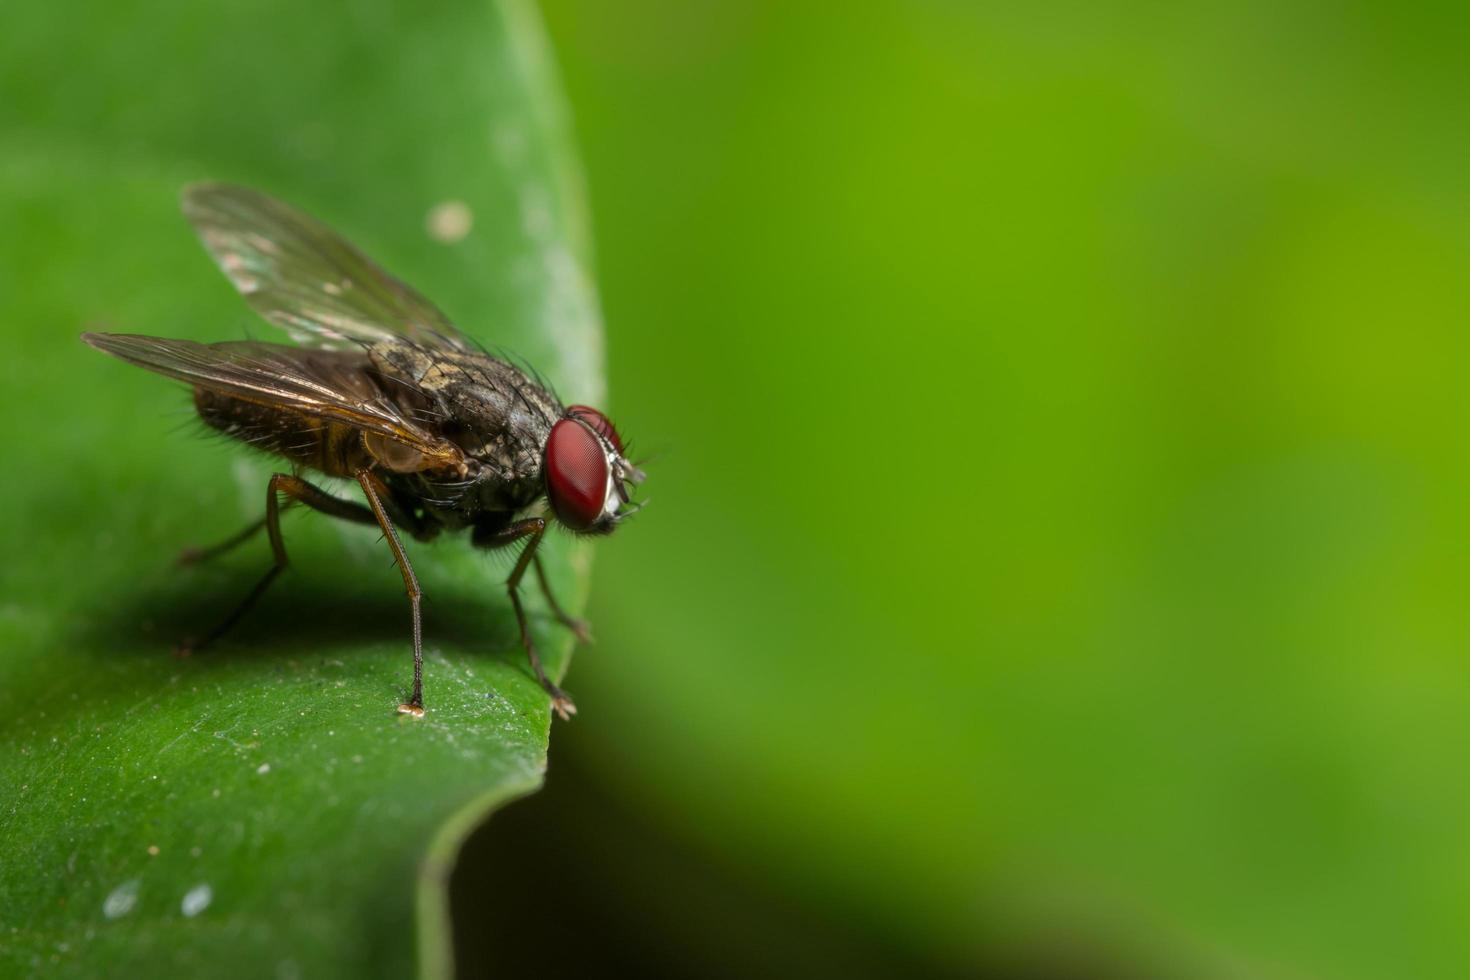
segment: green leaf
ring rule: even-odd
[[[185,390],[86,349],[76,335],[94,328],[208,340],[282,336],[254,317],[213,267],[177,211],[178,189],[193,179],[229,179],[259,187],[318,215],[434,300],[471,335],[527,358],[571,401],[601,400],[601,341],[580,192],[549,56],[533,12],[519,2],[356,8],[277,2],[194,4],[178,1],[131,9],[101,1],[84,10],[32,6],[10,12],[0,54],[0,308],[7,348],[0,369],[5,404],[5,560],[0,570],[0,974],[305,976],[443,974],[449,970],[444,880],[461,838],[492,809],[539,786],[546,760],[549,708],[521,653],[503,583],[508,563],[451,537],[408,548],[425,590],[426,718],[396,715],[410,678],[409,611],[399,576],[375,531],[292,511],[283,526],[293,565],[236,631],[209,652],[183,661],[169,657],[175,640],[209,626],[250,588],[270,561],[261,539],[204,568],[172,568],[177,550],[223,538],[261,514],[272,461],[197,435]],[[578,542],[559,535],[547,540],[553,582],[572,609],[584,602],[590,556]],[[533,588],[527,592],[535,636],[559,674],[572,645]],[[464,238],[433,233],[436,207],[474,219]]]

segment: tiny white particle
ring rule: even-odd
[[[212,902],[212,888],[207,884],[200,884],[186,893],[181,902],[181,912],[185,917],[192,918],[206,909]]]
[[[215,798],[219,798],[221,795],[221,791],[217,788],[212,791],[212,796]]]
[[[136,905],[140,883],[140,879],[130,879],[115,888],[107,897],[104,902],[103,909],[104,915],[109,919],[116,919],[127,915]]]
[[[271,768],[270,763],[262,763],[256,770],[258,774],[265,774],[269,772]]]
[[[190,857],[199,857],[202,853],[202,849],[198,846],[195,846],[190,849]]]
[[[468,235],[473,225],[473,214],[466,203],[456,200],[448,200],[435,205],[429,212],[426,219],[426,227],[430,236],[441,243],[450,244],[459,242]]]
[[[147,849],[147,853],[151,856],[157,856],[160,852],[160,848],[156,845],[150,845]]]

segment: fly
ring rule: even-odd
[[[572,699],[547,677],[528,629],[519,586],[533,568],[555,617],[586,641],[587,625],[567,614],[552,594],[538,551],[551,519],[578,535],[608,535],[635,509],[630,491],[644,476],[624,455],[623,439],[604,414],[585,405],[564,405],[539,381],[508,361],[487,354],[419,293],[391,276],[326,225],[261,192],[210,182],[185,189],[182,209],[213,258],[252,308],[303,346],[246,341],[209,344],[136,335],[85,333],[82,340],[114,357],[192,385],[195,408],[208,426],[283,459],[290,467],[269,478],[264,517],[214,547],[185,551],[183,561],[210,559],[266,530],[274,564],[227,618],[183,651],[200,650],[223,635],[245,614],[289,563],[278,520],[282,508],[297,502],[332,517],[380,528],[402,575],[412,611],[413,678],[411,695],[397,710],[423,716],[421,592],[398,531],[424,542],[445,531],[468,531],[474,547],[491,549],[523,544],[506,584],[529,662],[560,718],[576,713]],[[337,498],[303,478],[309,472],[354,480],[365,502]]]

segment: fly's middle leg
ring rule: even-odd
[[[371,470],[362,469],[356,475],[370,507],[371,520],[380,527],[399,567],[411,606],[413,653],[413,679],[410,699],[398,706],[398,712],[421,718],[424,713],[422,687],[423,666],[421,608],[422,593],[411,565],[382,498],[389,495],[387,489]]]

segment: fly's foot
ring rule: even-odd
[[[565,617],[560,620],[574,635],[581,644],[590,645],[595,642],[591,632],[590,622],[576,617]]]
[[[576,707],[569,695],[554,685],[547,683],[546,688],[548,693],[551,697],[551,706],[561,720],[569,721],[572,715],[576,714]]]
[[[193,655],[198,648],[197,640],[190,638],[186,638],[176,643],[172,651],[173,657],[177,659],[184,659]]]
[[[397,706],[397,712],[417,718],[422,718],[425,712],[422,704],[411,702],[405,702]]]

